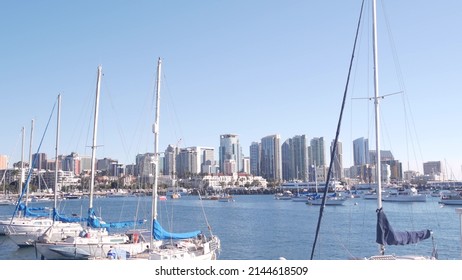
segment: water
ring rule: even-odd
[[[235,197],[235,202],[202,201],[196,196],[183,197],[177,200],[170,200],[159,203],[159,220],[167,230],[180,232],[199,229],[207,232],[207,220],[214,234],[221,238],[222,248],[219,260],[276,260],[282,257],[291,260],[299,260],[310,259],[319,215],[319,206],[309,206],[304,203],[288,201],[274,200],[272,195],[244,195]],[[314,256],[315,260],[344,260],[354,258],[362,258],[377,254],[377,246],[375,242],[376,202],[371,200],[352,199],[342,206],[326,206]],[[435,198],[429,198],[428,202],[410,203],[384,203],[384,208],[391,223],[395,230],[415,230],[428,228],[434,231],[434,242],[437,246],[439,259],[460,259],[461,252],[460,243],[460,223],[454,207],[440,206]],[[132,220],[136,217],[150,220],[150,197],[127,197],[123,198],[95,198],[94,208],[107,221]],[[19,248],[5,236],[0,236],[0,259],[11,260],[37,259],[34,248]],[[433,243],[430,238],[416,245],[387,247],[387,253],[400,255],[408,254],[431,255]],[[88,206],[88,199],[62,201],[60,207],[65,214],[78,214],[85,213]],[[14,208],[9,206],[1,206],[0,216],[10,216]],[[51,202],[33,205],[47,205],[51,206]]]

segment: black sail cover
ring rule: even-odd
[[[419,231],[394,231],[381,207],[380,209],[377,209],[377,230],[376,243],[383,245],[399,245],[414,244],[422,240],[428,239],[432,235],[431,231],[427,229]]]

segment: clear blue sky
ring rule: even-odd
[[[92,107],[94,102],[97,65],[102,65],[104,74],[102,85],[97,157],[110,157],[126,164],[134,162],[136,154],[153,151],[153,135],[150,129],[154,119],[153,99],[157,57],[163,57],[164,68],[161,98],[160,150],[164,150],[168,144],[178,144],[182,147],[203,146],[219,148],[219,135],[228,133],[239,134],[245,156],[251,142],[272,134],[280,134],[283,141],[296,135],[306,134],[308,138],[325,137],[328,146],[335,134],[361,1],[262,1],[3,1],[0,5],[0,57],[0,118],[2,122],[0,137],[0,154],[11,155],[13,162],[20,159],[20,129],[26,127],[26,160],[31,118],[36,120],[33,149],[35,153],[58,93],[62,93],[62,106],[60,155],[74,152],[90,156]],[[383,150],[392,150],[395,157],[403,162],[405,169],[422,170],[422,162],[440,160],[447,163],[448,172],[461,179],[462,152],[459,148],[462,135],[460,127],[462,98],[462,1],[452,0],[439,2],[411,0],[379,2],[379,56],[380,86],[383,95],[404,90],[403,94],[390,96],[382,101]],[[352,140],[366,136],[374,149],[373,116],[373,103],[351,98],[371,95],[371,85],[370,36],[363,27],[357,56],[358,62],[354,69],[340,136],[344,152],[344,166],[352,165]],[[53,159],[55,142],[55,117],[53,117],[41,150]]]

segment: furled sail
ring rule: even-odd
[[[30,207],[26,205],[23,203],[19,203],[18,208],[17,206],[18,211],[19,211],[23,212],[23,216],[26,217],[49,217],[50,215],[50,213],[49,208],[45,207]],[[39,211],[41,212],[36,212]]]
[[[430,238],[432,234],[431,230],[427,229],[418,231],[394,231],[387,218],[382,208],[377,209],[377,230],[376,243],[383,245],[399,245],[414,244],[426,239]]]
[[[97,217],[93,209],[92,208],[88,210],[88,218],[87,222],[88,226],[92,227],[93,228],[124,228],[133,227],[136,225],[142,225],[146,223],[146,220],[131,221],[115,222],[108,223],[101,220]]]
[[[71,216],[71,217],[60,214],[55,210],[57,209],[53,209],[53,217],[54,221],[59,221],[67,223],[76,223],[86,221],[87,219],[83,217],[75,216]]]
[[[168,232],[165,230],[163,228],[157,220],[153,220],[153,237],[157,240],[179,239],[184,239],[197,237],[201,232],[202,231],[196,231],[184,233],[172,233]]]

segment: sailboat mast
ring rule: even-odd
[[[93,207],[93,198],[94,186],[96,167],[96,150],[97,146],[96,145],[97,135],[98,115],[99,103],[100,91],[100,87],[102,67],[98,65],[97,74],[96,94],[95,103],[94,121],[93,134],[93,139],[91,149],[92,149],[91,166],[90,192],[89,204],[89,208],[92,209]]]
[[[373,0],[372,3],[373,30],[373,50],[374,72],[374,91],[375,117],[376,157],[376,166],[377,198],[377,209],[382,209],[382,188],[381,169],[380,136],[380,99],[379,92],[378,69],[377,29],[376,1],[377,0]],[[383,244],[379,244],[379,250],[380,254],[384,254],[385,249]]]
[[[57,209],[58,191],[58,177],[59,159],[58,161],[59,145],[60,125],[61,105],[61,96],[59,93],[58,97],[58,101],[57,120],[56,141],[55,154],[55,176],[54,181],[55,179],[54,190],[54,209]]]
[[[21,166],[20,182],[18,190],[18,194],[20,197],[22,192],[24,181],[25,181],[24,164],[24,152],[25,134],[25,127],[23,126],[21,130],[22,136],[21,156]]]
[[[157,217],[157,194],[158,184],[159,162],[159,153],[158,149],[159,145],[158,141],[159,137],[159,127],[160,105],[160,91],[161,69],[161,57],[158,60],[157,70],[156,93],[156,100],[155,121],[153,126],[154,140],[154,161],[155,167],[153,187],[152,198],[152,223]]]
[[[29,147],[29,172],[32,172],[32,145],[33,139],[34,123],[34,119],[32,119],[31,122],[31,131]],[[25,204],[28,205],[30,189],[29,191],[29,185],[30,183],[28,179],[26,187],[26,197]]]
[[[375,130],[376,144],[376,170],[377,192],[377,209],[382,208],[382,191],[381,168],[380,140],[380,114],[379,99],[380,101],[379,93],[378,70],[378,60],[377,37],[377,27],[376,4],[376,0],[372,0],[373,32],[373,56],[374,66],[374,90],[375,96],[374,100],[375,108],[375,124],[376,132]]]

